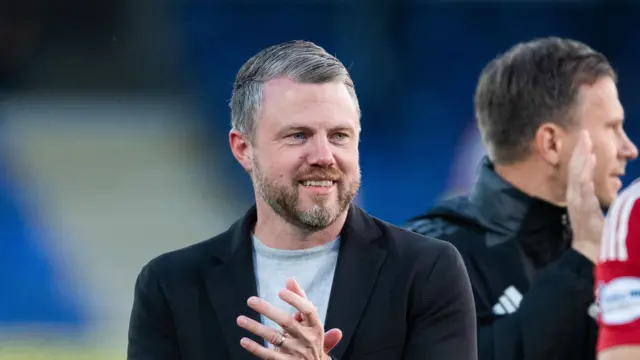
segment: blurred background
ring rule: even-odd
[[[627,130],[639,142],[640,28],[632,22],[640,12],[640,5],[611,0],[599,1],[481,2],[410,0],[91,0],[5,0],[0,3],[0,359],[124,359],[134,280],[142,265],[160,253],[197,242],[222,231],[252,203],[251,183],[228,150],[229,114],[227,104],[235,74],[244,61],[264,47],[289,39],[314,40],[348,65],[355,82],[363,113],[361,152],[363,186],[357,202],[374,215],[397,224],[425,210],[441,198],[466,191],[473,180],[477,164],[484,152],[473,120],[472,96],[479,71],[490,59],[517,42],[548,35],[574,37],[605,53],[619,72],[621,97],[627,112]],[[640,174],[640,164],[630,164],[625,184]]]

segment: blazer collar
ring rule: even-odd
[[[247,248],[251,249],[251,232],[257,220],[257,212],[255,204],[223,234],[229,237],[231,241],[221,241],[215,249],[212,255],[220,261],[224,263],[233,259],[234,255],[237,251],[245,252]],[[345,224],[341,232],[341,242],[346,242],[345,238],[362,243],[369,243],[377,239],[381,234],[372,217],[359,207],[357,205],[351,204],[349,208]]]

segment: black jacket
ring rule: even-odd
[[[448,241],[457,247],[465,262],[472,283],[479,329],[478,334],[479,360],[550,360],[595,359],[596,325],[594,318],[593,265],[587,258],[570,248],[570,230],[565,209],[528,196],[516,189],[497,175],[489,161],[484,159],[477,181],[470,195],[445,201],[428,212],[409,221],[406,227],[418,233]]]
[[[341,245],[329,301],[325,328],[340,328],[344,336],[332,353],[336,359],[391,360],[477,360],[476,326],[471,288],[462,259],[454,247],[443,241],[428,239],[373,218],[357,207],[352,206],[341,234]],[[257,293],[252,256],[251,230],[256,220],[255,207],[227,231],[211,239],[180,250],[161,255],[144,266],[137,280],[129,330],[128,360],[195,360],[256,359],[240,346],[240,339],[245,336],[261,341],[237,326],[236,319],[241,313],[260,321],[258,314],[247,306],[246,300]]]

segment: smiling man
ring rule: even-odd
[[[247,61],[237,73],[231,103],[232,128],[229,138],[232,154],[251,177],[257,203],[226,232],[196,245],[159,256],[144,266],[137,280],[129,333],[128,359],[296,359],[441,359],[476,360],[476,327],[471,288],[461,256],[452,245],[400,229],[370,216],[352,203],[360,185],[359,153],[360,111],[353,83],[342,62],[311,42],[293,41],[266,48]]]

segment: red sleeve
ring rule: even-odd
[[[599,327],[598,352],[617,345],[623,345],[640,344],[640,194],[640,183],[636,182],[619,196],[611,208],[606,220],[600,252],[600,257],[595,269],[596,287],[596,294],[600,311],[598,317]]]

